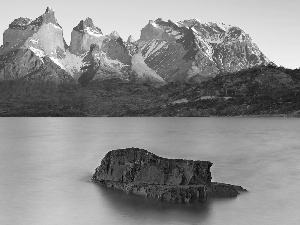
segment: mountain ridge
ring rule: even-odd
[[[224,72],[235,72],[241,69],[249,68],[258,65],[265,65],[272,62],[262,54],[258,48],[252,41],[249,35],[248,35],[238,27],[222,25],[221,27],[216,23],[204,23],[194,19],[177,22],[173,22],[169,20],[166,22],[159,18],[155,21],[151,20],[141,31],[141,37],[139,41],[142,42],[142,50],[145,56],[146,63],[155,66],[159,57],[165,59],[166,54],[161,54],[156,50],[163,47],[168,48],[176,48],[171,50],[167,54],[182,54],[181,69],[176,65],[172,68],[168,68],[167,72],[164,68],[157,68],[162,72],[161,76],[171,81],[186,81],[192,79],[200,81],[204,79],[214,77],[216,74]],[[178,47],[174,47],[179,43],[184,46],[178,52]],[[156,56],[151,58],[147,57],[153,53],[154,48]],[[167,61],[174,60],[172,57],[168,57]],[[177,74],[178,69],[182,71]],[[188,68],[182,70],[184,66]],[[176,75],[171,75],[177,73]]]
[[[34,78],[28,86],[28,81],[16,80],[0,82],[0,116],[139,116],[160,116],[175,117],[173,116],[196,117],[223,116],[265,116],[300,117],[300,69],[293,70],[268,65],[242,70],[238,72],[219,75],[208,81],[193,84],[173,82],[159,87],[154,87],[148,83],[140,84],[127,81],[118,78],[92,81],[83,86],[70,81],[68,84],[62,82],[58,85],[49,79],[45,82],[37,82]],[[47,70],[43,73],[47,76]]]
[[[54,10],[47,6],[45,13],[33,20],[26,18],[15,19],[4,33],[3,45],[0,50],[0,55],[5,55],[12,51],[20,49],[29,49],[43,62],[42,58],[47,56],[57,65],[80,83],[79,80],[90,80],[80,76],[86,76],[86,70],[88,66],[92,67],[95,60],[100,62],[98,70],[89,70],[89,77],[93,79],[106,79],[115,77],[140,83],[151,82],[155,85],[163,85],[169,82],[201,82],[211,78],[222,72],[232,72],[258,65],[265,65],[271,62],[260,51],[252,41],[249,35],[245,34],[241,29],[231,26],[209,22],[205,23],[195,19],[174,22],[170,20],[166,22],[161,19],[151,20],[141,31],[140,39],[136,41],[130,36],[125,42],[115,30],[107,35],[102,33],[101,29],[94,24],[92,19],[88,17],[80,22],[72,29],[70,45],[65,42],[62,28],[56,19]],[[97,60],[87,56],[93,44],[99,45],[99,54],[93,55]],[[2,75],[3,67],[7,71],[14,67],[2,61]],[[0,76],[0,80],[5,80],[4,76]],[[9,71],[12,74],[17,71]],[[16,75],[10,78],[15,79]]]
[[[196,19],[174,22],[170,20],[165,21],[161,19],[151,20],[142,28],[140,37],[137,41],[131,36],[124,40],[117,31],[106,34],[88,17],[79,21],[73,28],[69,46],[65,41],[62,28],[55,18],[55,13],[51,8],[47,8],[44,14],[33,20],[26,18],[15,19],[4,33],[5,41],[0,50],[0,116],[228,116],[271,115],[300,116],[299,100],[300,74],[299,70],[291,70],[279,67],[272,63],[259,49],[248,34],[238,27],[212,22],[202,22]]]

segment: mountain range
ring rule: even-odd
[[[3,33],[3,44],[0,48],[0,116],[89,116],[93,115],[98,116],[187,116],[275,114],[295,114],[299,109],[300,72],[278,67],[263,54],[249,36],[240,28],[219,23],[207,22],[192,19],[175,22],[170,20],[164,21],[160,18],[150,21],[141,30],[140,38],[136,40],[130,35],[126,41],[115,31],[105,35],[90,17],[80,21],[72,30],[70,43],[66,43],[63,34],[63,29],[58,22],[52,9],[48,7],[45,13],[33,20],[21,17],[14,20]]]
[[[151,20],[141,31],[140,39],[136,41],[130,36],[125,42],[120,36],[116,30],[107,35],[103,34],[100,28],[96,26],[91,18],[82,19],[72,30],[70,44],[66,43],[63,36],[63,30],[56,19],[54,11],[48,7],[45,13],[34,20],[27,18],[18,18],[13,21],[3,35],[3,44],[0,50],[0,80],[36,79],[41,76],[45,80],[51,80],[57,82],[73,81],[85,85],[93,80],[101,80],[115,78],[138,82],[150,82],[156,85],[161,85],[171,82],[177,82],[198,83],[216,76],[218,74],[226,72],[234,72],[259,65],[267,65],[271,62],[258,48],[248,35],[241,28],[211,22],[207,23],[194,19],[177,22],[168,21],[166,22],[161,19]]]

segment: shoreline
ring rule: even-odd
[[[95,115],[89,114],[82,112],[76,112],[68,114],[62,115],[65,113],[52,113],[48,114],[43,112],[39,113],[34,113],[34,115],[26,113],[21,112],[19,113],[5,113],[7,112],[1,113],[0,111],[0,117],[33,117],[67,117],[88,117],[93,118],[97,117],[101,118],[105,117],[110,118],[115,118],[113,117],[119,118],[123,117],[132,118],[136,117],[141,118],[194,118],[300,118],[300,115],[278,114],[264,114],[248,115],[244,115],[230,116],[232,115],[224,116],[214,116],[216,115],[208,116],[158,116],[160,115],[154,116],[127,116],[122,115],[118,116],[100,115]]]

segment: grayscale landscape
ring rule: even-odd
[[[292,0],[286,2],[225,0],[221,2],[188,0],[183,2],[163,1],[140,2],[131,0],[121,2],[105,1],[22,1],[6,2],[1,13],[0,32],[2,32],[0,52],[0,225],[90,225],[103,224],[188,225],[192,224],[207,225],[294,225],[299,224],[300,148],[300,45],[300,31],[298,27],[300,3]]]

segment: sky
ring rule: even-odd
[[[4,32],[13,20],[20,17],[27,17],[33,19],[43,14],[48,6],[54,9],[58,23],[63,27],[65,40],[69,44],[72,29],[82,20],[88,17],[92,18],[95,25],[101,29],[104,34],[108,34],[115,30],[119,33],[125,41],[129,35],[133,35],[136,40],[139,39],[140,31],[149,21],[159,18],[166,20],[178,21],[195,18],[207,22],[219,22],[239,27],[249,34],[252,39],[263,53],[272,61],[279,65],[289,68],[300,68],[300,0],[192,0],[177,1],[165,0],[124,0],[120,1],[106,0],[80,0],[15,0],[13,1],[6,1],[1,5],[0,22],[0,32]],[[3,36],[0,36],[0,43],[3,44]]]

